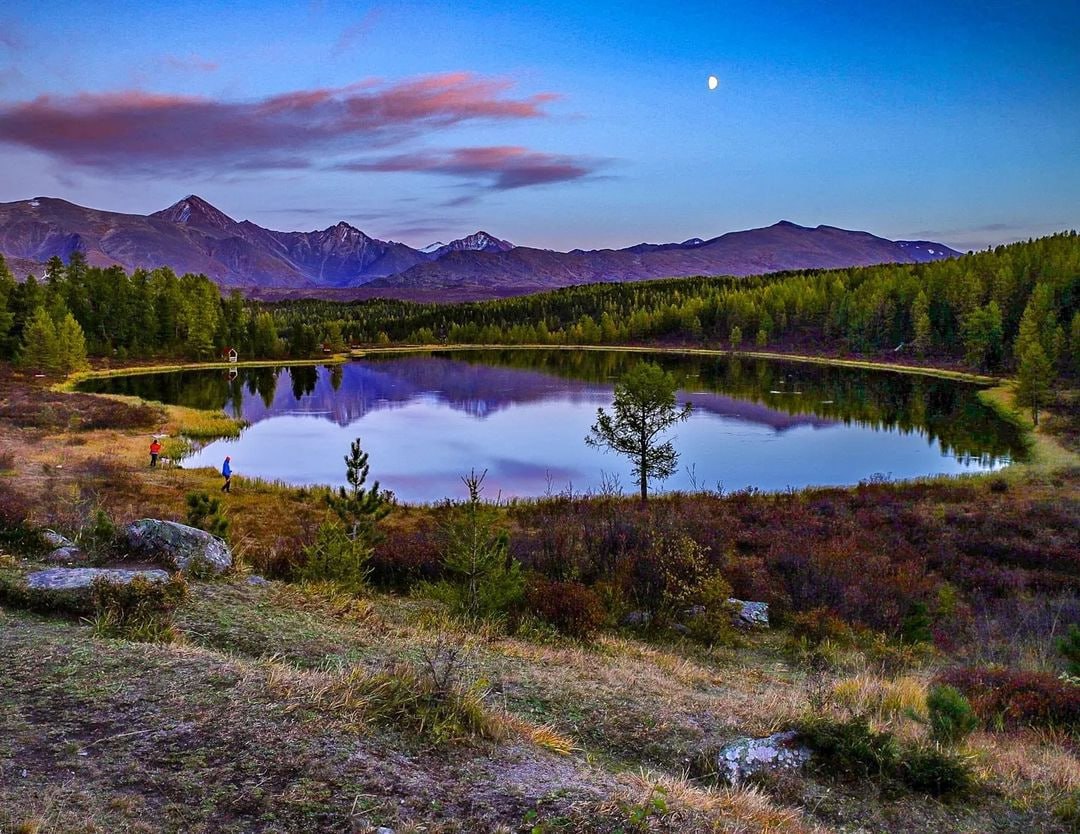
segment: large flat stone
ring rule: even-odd
[[[96,579],[103,578],[112,583],[121,584],[130,583],[136,576],[155,582],[163,582],[168,580],[170,575],[167,571],[158,569],[134,570],[103,568],[52,568],[27,574],[25,578],[27,588],[31,590],[44,591],[76,591],[88,589]]]

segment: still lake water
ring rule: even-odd
[[[412,354],[355,360],[343,365],[177,372],[90,380],[80,390],[130,394],[174,404],[221,410],[252,423],[238,439],[212,442],[184,461],[185,467],[219,466],[229,454],[236,474],[303,484],[344,484],[344,457],[354,437],[370,455],[371,477],[409,503],[464,496],[461,475],[486,469],[485,497],[536,496],[568,490],[589,492],[613,480],[630,494],[635,488],[628,460],[584,445],[598,407],[611,407],[613,383],[643,355],[600,351],[503,350]],[[693,417],[670,432],[680,456],[680,472],[658,486],[665,490],[758,488],[771,491],[814,485],[845,485],[880,476],[894,479],[993,470],[1024,454],[1019,432],[979,402],[975,385],[912,375],[733,357],[681,357],[659,354],[648,357],[672,371],[680,382],[679,401],[694,404]]]

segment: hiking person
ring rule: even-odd
[[[149,447],[150,459],[150,468],[156,468],[159,456],[162,448],[158,438],[155,435]]]
[[[226,455],[222,466],[221,473],[224,478],[224,482],[221,489],[222,492],[231,493],[231,483],[232,471],[230,463],[231,457]]]

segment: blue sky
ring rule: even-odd
[[[1050,3],[874,2],[546,3],[200,3],[48,3],[8,0],[0,18],[0,202],[49,194],[105,209],[145,213],[196,192],[233,216],[278,229],[321,229],[343,219],[375,236],[420,245],[484,229],[516,243],[562,249],[679,240],[789,220],[864,229],[892,238],[927,237],[967,250],[1080,225],[1080,0]],[[721,79],[715,92],[705,86],[710,73]]]

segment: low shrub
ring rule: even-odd
[[[896,772],[900,779],[912,790],[936,796],[965,794],[970,792],[976,784],[971,756],[952,751],[937,745],[923,745],[906,746],[897,763]]]
[[[186,517],[187,523],[192,526],[203,530],[217,537],[227,541],[230,527],[229,521],[219,498],[211,497],[206,491],[193,491],[186,494],[185,499],[187,508]]]
[[[29,521],[33,504],[24,491],[18,490],[0,480],[0,545],[5,545],[14,550],[31,552],[41,549],[42,543],[40,537]]]
[[[874,731],[865,717],[858,716],[844,720],[816,717],[803,722],[799,729],[806,743],[819,755],[821,767],[829,772],[857,778],[884,777],[895,771],[900,755],[899,745],[891,733]]]
[[[1069,630],[1064,637],[1057,641],[1056,646],[1059,652],[1065,659],[1067,663],[1067,673],[1074,678],[1080,677],[1080,625],[1074,623],[1070,625]]]
[[[352,538],[341,522],[333,518],[329,518],[319,526],[314,542],[304,548],[306,560],[296,573],[296,578],[308,582],[332,582],[347,590],[358,591],[365,585],[369,572],[367,564],[371,554],[370,545],[362,538]]]
[[[874,731],[865,717],[858,716],[844,720],[814,717],[799,727],[803,739],[819,756],[818,766],[823,772],[861,779],[896,780],[912,790],[937,796],[968,793],[975,785],[976,781],[971,757],[933,745],[917,743],[901,745],[890,731]]]
[[[689,637],[706,645],[717,645],[734,646],[740,642],[740,636],[734,624],[734,605],[727,602],[732,596],[732,587],[721,574],[716,573],[702,580],[694,596],[697,602],[699,612],[686,621]]]
[[[938,684],[931,689],[927,697],[927,721],[932,738],[940,744],[955,744],[966,738],[978,725],[978,720],[968,699],[956,688],[947,684]]]
[[[94,511],[89,520],[79,533],[78,539],[82,548],[94,556],[99,561],[107,559],[114,554],[117,544],[117,527],[107,512],[98,506]]]
[[[525,604],[527,610],[541,620],[549,624],[562,634],[577,639],[587,639],[597,632],[604,624],[606,617],[605,610],[597,593],[579,582],[550,580],[537,576],[531,579],[527,587]]]
[[[1045,673],[1016,671],[1007,669],[966,667],[952,670],[940,676],[940,682],[953,686],[969,699],[976,715],[991,728],[1018,727],[1057,727],[1076,733],[1080,728],[1080,687]]]
[[[93,626],[97,636],[120,638],[143,642],[169,642],[175,638],[174,612],[187,596],[188,588],[183,578],[177,575],[164,582],[155,582],[138,576],[125,584],[111,582],[102,578],[96,579],[91,588],[91,599],[95,614]]]
[[[818,645],[825,641],[829,641],[836,645],[849,646],[855,642],[855,631],[831,610],[825,607],[818,607],[805,612],[793,614],[790,618],[790,630],[792,637],[798,640],[803,638],[811,645]]]

